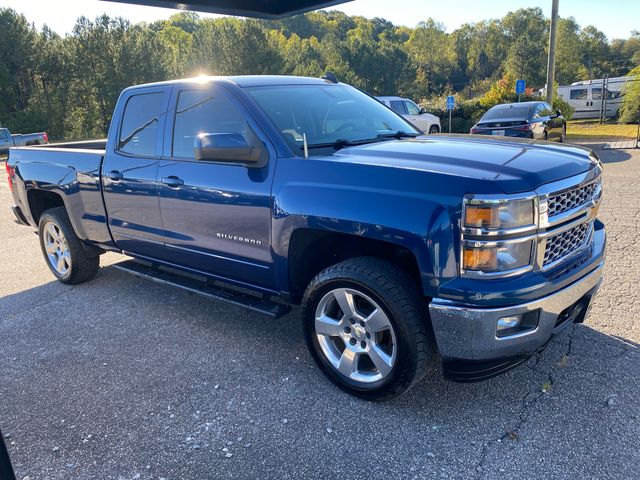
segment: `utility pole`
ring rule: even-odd
[[[549,50],[546,87],[546,102],[551,105],[553,104],[554,76],[555,76],[555,60],[556,40],[556,36],[558,12],[559,0],[552,0],[552,8],[550,29],[549,42]]]

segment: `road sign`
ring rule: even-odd
[[[516,94],[521,95],[525,93],[526,82],[522,79],[518,79],[520,80],[516,80]]]
[[[455,107],[455,97],[453,96],[447,96],[446,107],[447,110],[453,110]]]
[[[450,95],[451,96],[447,96],[446,103],[446,109],[449,113],[449,133],[451,133],[452,115],[452,111],[455,107],[455,97]]]

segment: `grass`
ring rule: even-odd
[[[601,124],[591,121],[569,121],[567,124],[567,141],[573,141],[580,140],[609,141],[629,139],[635,139],[638,131],[638,126],[633,124],[621,124],[611,123]]]

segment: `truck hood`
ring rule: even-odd
[[[585,148],[524,139],[499,138],[464,135],[450,135],[448,136],[423,136],[412,139],[389,141],[345,148],[332,155],[335,160],[348,162],[414,170],[494,182],[506,194],[532,191],[542,185],[586,172],[597,165],[598,159],[590,150]]]

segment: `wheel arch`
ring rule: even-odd
[[[34,188],[30,188],[26,190],[27,201],[30,215],[36,225],[38,225],[40,219],[43,213],[47,210],[58,207],[66,207],[62,195],[54,191]]]
[[[290,238],[288,258],[288,280],[291,299],[296,304],[300,303],[306,287],[316,274],[330,266],[348,259],[365,256],[379,258],[390,262],[405,271],[422,291],[422,283],[418,261],[413,252],[405,246],[386,241],[352,234],[308,228],[299,228],[293,232]]]

